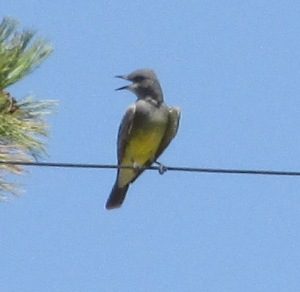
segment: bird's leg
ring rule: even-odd
[[[158,167],[159,174],[163,175],[167,170],[167,167],[161,163],[157,161],[154,161],[154,162]]]

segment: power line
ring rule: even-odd
[[[211,168],[191,167],[177,167],[161,165],[156,166],[152,166],[144,168],[150,170],[157,170],[161,174],[167,171],[195,172],[202,173],[232,174],[253,175],[293,176],[300,176],[300,171],[289,171],[267,170],[262,170],[240,169]],[[129,166],[121,166],[109,164],[99,164],[77,163],[48,162],[34,162],[12,161],[0,161],[0,165],[20,165],[24,166],[45,167],[71,168],[101,169],[118,169],[125,168],[132,169],[135,167]]]

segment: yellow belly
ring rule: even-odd
[[[132,138],[127,145],[121,165],[136,166],[144,166],[147,161],[152,161],[155,157],[155,153],[156,153],[161,142],[162,138],[164,134],[164,127],[158,127],[154,130],[145,132],[146,131],[141,131],[135,134]],[[133,169],[121,169],[120,171],[118,183],[120,187],[127,185],[129,183],[136,177],[137,171]]]

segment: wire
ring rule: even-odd
[[[158,162],[158,166],[152,166],[143,168],[145,169],[154,170],[158,170],[160,174],[162,174],[167,171],[195,172],[202,173],[232,174],[253,175],[260,175],[293,176],[300,176],[300,171],[288,171],[266,170],[261,170],[239,169],[210,168],[190,167],[178,167],[166,166],[159,163]],[[132,169],[135,167],[129,166],[122,166],[107,164],[97,164],[75,163],[47,162],[34,162],[12,161],[0,161],[0,165],[20,165],[24,166],[45,167],[73,168],[101,169],[119,169],[124,168],[128,169]]]

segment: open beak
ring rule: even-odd
[[[126,89],[130,89],[130,85],[125,85],[127,86],[123,86],[119,88],[115,89],[117,91]],[[117,75],[114,77],[126,80],[128,80],[128,79],[126,75]]]

